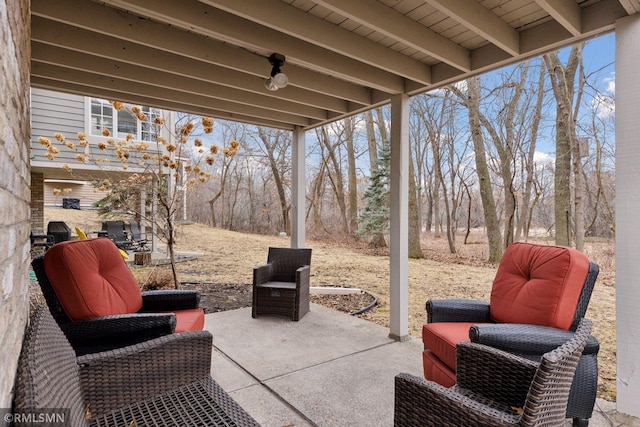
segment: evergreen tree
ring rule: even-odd
[[[384,140],[376,161],[377,168],[373,170],[370,179],[370,185],[362,197],[366,203],[364,208],[358,219],[359,226],[358,235],[378,235],[388,233],[390,214],[389,188],[390,174],[390,144],[388,140]]]

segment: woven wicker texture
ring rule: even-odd
[[[141,402],[137,402],[127,407],[116,410],[97,418],[92,419],[90,425],[98,427],[109,426],[129,426],[133,422],[136,427],[157,426],[200,426],[204,427],[217,426],[260,426],[241,408],[210,378],[202,380]]]
[[[267,264],[255,267],[253,275],[253,292],[252,317],[268,314],[286,316],[297,322],[309,311],[310,300],[309,291],[310,277],[311,249],[274,248],[270,246]]]
[[[146,398],[150,396],[157,395],[208,377],[210,372],[212,341],[211,334],[205,331],[195,331],[169,335],[133,346],[77,357],[85,400],[94,416],[106,413],[115,409]]]
[[[13,409],[17,412],[26,412],[36,409],[46,409],[69,408],[69,420],[64,420],[72,427],[88,425],[84,415],[84,406],[80,383],[79,373],[74,351],[46,308],[40,306],[32,316],[24,338],[22,350],[19,360],[13,402]]]
[[[407,374],[400,374],[396,378],[394,425],[398,427],[487,426],[563,426],[570,387],[582,350],[589,338],[591,321],[584,319],[571,339],[556,349],[544,355],[539,364],[493,348],[471,343],[459,344],[457,364],[458,370],[458,384],[450,389],[424,379]],[[519,411],[514,408],[524,408]]]
[[[28,412],[37,409],[68,408],[69,416],[65,426],[130,426],[133,420],[136,426],[259,426],[209,375],[212,346],[212,336],[206,330],[169,335],[133,346],[76,358],[73,350],[47,309],[40,306],[34,313],[25,337],[19,363],[13,403],[14,411]],[[87,422],[86,413],[91,416]]]

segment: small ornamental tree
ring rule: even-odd
[[[108,128],[102,130],[103,140],[90,143],[85,133],[77,133],[77,141],[68,140],[62,133],[54,133],[54,141],[44,137],[38,138],[39,143],[48,148],[45,157],[52,161],[64,148],[75,152],[75,161],[96,166],[103,176],[95,182],[96,191],[103,191],[109,193],[102,201],[102,212],[112,214],[115,209],[127,215],[135,214],[137,208],[132,205],[142,191],[153,196],[159,208],[149,216],[143,215],[146,220],[155,223],[158,236],[166,242],[175,288],[179,288],[180,283],[177,276],[175,251],[176,237],[175,217],[180,205],[180,195],[176,188],[179,182],[181,186],[191,186],[199,182],[204,183],[213,176],[208,170],[214,165],[216,155],[223,154],[228,157],[236,156],[239,146],[239,141],[232,141],[222,151],[215,143],[206,149],[203,142],[194,132],[200,126],[204,135],[213,133],[214,120],[210,117],[202,117],[197,120],[185,115],[182,123],[177,123],[174,130],[169,128],[164,117],[158,114],[150,118],[139,106],[129,106],[119,101],[109,101],[118,112],[125,109],[142,123],[143,133],[153,141],[140,141],[130,134],[123,138],[114,138]],[[73,175],[73,168],[65,162],[61,167]],[[128,172],[127,178],[115,179],[124,171]]]
[[[376,161],[377,168],[373,170],[370,179],[370,184],[363,196],[365,202],[365,206],[358,219],[359,229],[356,234],[361,235],[381,236],[387,234],[389,229],[390,211],[390,203],[389,198],[390,186],[390,146],[389,142],[384,140]],[[371,242],[382,247],[384,242]]]

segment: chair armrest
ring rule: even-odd
[[[211,367],[212,335],[206,331],[191,331],[162,337],[127,347],[101,353],[82,356],[77,358],[85,402],[94,417],[148,398],[200,380],[210,375]]]
[[[139,313],[167,311],[182,310],[198,308],[200,300],[200,292],[197,290],[156,290],[154,291],[146,291],[141,293],[143,302],[142,308],[139,311]]]
[[[53,235],[45,234],[33,234],[30,236],[31,244],[38,243],[53,245],[55,241],[55,239]],[[41,240],[41,242],[35,242],[35,240]]]
[[[300,288],[304,287],[308,287],[310,283],[310,266],[306,265],[301,267],[296,270],[296,286]]]
[[[485,301],[464,299],[440,299],[438,300],[430,300],[426,301],[427,323],[447,322],[468,322],[491,323],[489,311],[489,303]]]
[[[253,272],[253,285],[258,285],[266,283],[270,280],[271,273],[271,269],[272,265],[269,263],[265,264],[254,267]]]
[[[176,323],[175,315],[170,313],[162,314],[157,313],[151,314],[135,314],[129,314],[106,316],[60,324],[60,327],[66,336],[77,355],[92,353],[109,350],[126,346],[174,333]]]
[[[394,423],[395,427],[430,425],[445,426],[482,425],[496,425],[497,419],[505,416],[489,406],[480,404],[476,401],[457,392],[456,387],[446,388],[436,383],[405,373],[395,376],[395,390]],[[514,414],[513,419],[507,420],[502,419],[505,425],[514,425],[519,418]]]
[[[525,400],[538,367],[538,363],[498,349],[479,344],[467,342],[456,345],[456,382],[457,386],[468,390],[506,406],[523,407]]]
[[[516,354],[526,356],[540,356],[558,347],[567,341],[573,336],[575,332],[544,326],[525,324],[485,324],[481,325],[473,325],[470,329],[471,342],[483,344]],[[599,350],[599,342],[591,335],[582,354],[587,355],[597,355]]]

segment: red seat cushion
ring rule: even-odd
[[[451,369],[455,371],[456,361],[456,345],[460,342],[470,342],[469,333],[469,328],[476,323],[462,322],[446,322],[444,323],[432,323],[423,325],[422,338],[426,349],[428,349],[447,366]]]
[[[192,309],[175,311],[174,313],[176,316],[176,324],[175,333],[189,331],[202,330],[204,326],[204,310],[200,308]]]
[[[448,367],[429,350],[423,350],[423,361],[424,377],[429,380],[433,381],[445,387],[450,387],[455,385],[456,379],[455,371]]]
[[[44,265],[46,273],[64,310],[73,321],[109,315],[135,313],[142,307],[142,299],[139,286],[114,243],[108,237],[89,240],[67,241],[55,245],[48,250],[44,257]]]
[[[492,288],[490,303],[490,316],[496,323],[526,323],[552,327],[568,330],[572,323],[583,286],[589,270],[589,262],[587,257],[575,249],[558,246],[550,246],[525,243],[514,243],[507,248],[500,263]]]

